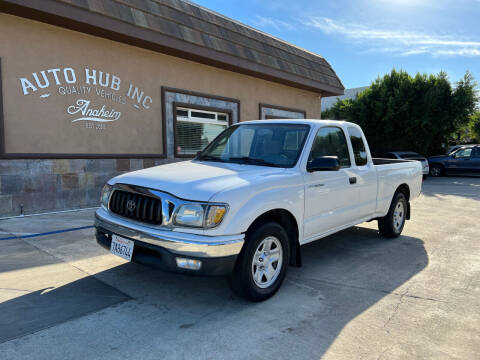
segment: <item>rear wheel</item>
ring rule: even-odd
[[[380,234],[384,237],[393,238],[398,237],[401,233],[405,224],[406,219],[406,215],[408,204],[407,200],[404,194],[398,191],[394,196],[389,211],[385,217],[378,219],[378,226]]]
[[[260,226],[248,235],[243,249],[239,257],[233,274],[231,280],[233,290],[238,294],[252,301],[263,301],[274,295],[281,285],[285,277],[289,261],[289,245],[287,233],[277,222],[267,222]]]
[[[430,175],[434,177],[438,177],[443,175],[444,171],[443,167],[441,165],[433,164],[430,168]]]

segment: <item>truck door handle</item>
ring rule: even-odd
[[[350,184],[355,184],[357,182],[357,178],[355,177],[350,177],[349,180]]]
[[[324,185],[323,183],[319,183],[317,184],[309,185],[309,188],[313,188],[325,186]]]

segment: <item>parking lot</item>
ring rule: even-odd
[[[95,243],[92,226],[93,210],[0,220],[0,242],[0,352],[2,359],[262,359],[400,359],[413,358],[478,359],[480,341],[480,178],[427,178],[421,197],[412,203],[412,220],[407,222],[402,237],[392,240],[379,238],[375,222],[365,223],[303,247],[303,268],[289,268],[285,283],[277,295],[264,303],[249,303],[232,294],[226,279],[194,277],[165,273],[125,261],[108,253]],[[70,232],[58,232],[70,228],[81,228]],[[46,232],[51,233],[40,237],[31,235]]]

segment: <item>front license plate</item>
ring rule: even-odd
[[[125,238],[112,234],[111,248],[110,249],[111,253],[121,257],[131,262],[134,246],[134,242]]]

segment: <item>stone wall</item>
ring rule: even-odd
[[[0,160],[0,217],[20,215],[23,209],[24,214],[99,206],[100,192],[107,180],[122,173],[141,169],[165,163],[166,159],[38,159],[30,160]]]

